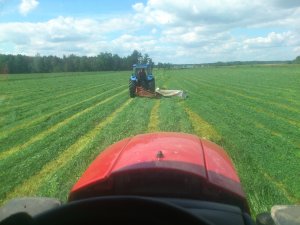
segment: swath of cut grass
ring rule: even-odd
[[[291,202],[297,203],[300,200],[294,197],[296,196],[291,195],[291,193],[287,190],[285,185],[283,183],[276,180],[269,174],[264,171],[263,173],[262,171],[263,176],[272,183],[280,190],[287,199]]]
[[[27,120],[18,125],[0,132],[0,139],[2,139],[6,137],[12,133],[18,130],[20,130],[42,122],[48,118],[57,114],[63,111],[67,111],[86,102],[88,102],[94,99],[96,99],[102,96],[106,93],[110,92],[114,92],[116,90],[124,88],[124,87],[128,85],[123,85],[118,87],[110,89],[106,91],[83,100],[71,105],[66,105],[68,106],[59,109],[53,112],[51,112],[47,114],[43,114],[42,116],[33,118],[28,121]]]
[[[21,184],[39,171],[42,167],[60,154],[66,149],[67,149],[83,136],[89,132],[98,124],[112,113],[124,103],[128,98],[126,94],[124,95],[96,108],[92,111],[85,114],[71,121],[60,129],[50,135],[46,136],[44,139],[33,144],[17,154],[14,154],[7,158],[0,161],[0,179],[5,185],[0,185],[0,199],[4,198],[6,194],[15,187]],[[5,169],[10,168],[9,171]]]
[[[9,111],[20,108],[28,107],[32,106],[36,106],[42,103],[46,103],[54,99],[59,99],[59,100],[64,97],[68,97],[69,95],[73,95],[78,93],[82,93],[92,89],[97,88],[103,87],[109,85],[107,84],[102,84],[100,85],[94,85],[94,86],[78,90],[74,90],[72,87],[71,91],[65,91],[61,94],[54,95],[49,97],[47,96],[43,96],[37,99],[33,100],[28,99],[28,101],[21,104],[17,104],[10,107],[7,107],[6,110]]]
[[[59,129],[63,126],[68,123],[72,120],[84,114],[105,103],[112,100],[120,95],[122,95],[126,90],[117,94],[105,99],[106,100],[101,101],[94,105],[85,109],[85,110],[79,112],[68,118],[67,119],[56,124],[47,130],[44,131],[33,137],[25,143],[21,145],[16,146],[12,148],[0,153],[0,160],[1,160],[7,157],[20,151],[25,148],[34,143],[37,141],[41,140],[52,133]]]
[[[7,194],[5,199],[1,200],[0,204],[1,203],[5,202],[10,199],[15,197],[35,195],[36,191],[41,184],[47,175],[54,173],[66,164],[70,160],[75,156],[81,152],[90,142],[92,142],[96,135],[100,132],[102,128],[106,126],[113,121],[115,117],[131,103],[132,99],[129,99],[120,107],[109,116],[105,120],[100,122],[95,128],[85,135],[78,140],[66,150],[61,153],[58,157],[47,164],[36,174],[27,180],[22,184],[14,188],[14,190]]]
[[[56,171],[56,173],[49,176],[47,178],[38,189],[36,194],[40,196],[45,196],[57,198],[63,201],[67,200],[68,193],[71,188],[94,159],[105,149],[110,145],[125,138],[146,132],[148,128],[150,113],[155,102],[144,98],[135,98],[131,103],[129,107],[127,107],[121,112],[117,116],[109,125],[104,127],[91,144],[77,155],[70,160],[68,162],[65,166]],[[134,115],[134,118],[131,116]]]
[[[198,89],[204,92],[197,93],[193,93],[193,97],[203,104],[197,110],[203,112],[204,115],[214,121],[214,124],[218,124],[218,130],[222,130],[223,138],[222,142],[230,153],[239,169],[239,174],[250,198],[251,207],[255,214],[270,209],[269,207],[275,204],[289,203],[292,199],[296,200],[297,198],[291,198],[294,194],[290,192],[291,190],[290,186],[296,183],[292,181],[295,177],[290,180],[289,185],[286,185],[286,179],[289,177],[287,172],[284,172],[285,180],[278,185],[278,181],[271,179],[265,179],[264,174],[270,174],[271,177],[275,176],[277,177],[286,166],[280,166],[280,159],[286,150],[281,148],[280,151],[277,151],[279,146],[273,143],[280,143],[272,137],[268,138],[268,132],[264,126],[257,127],[262,130],[254,130],[250,127],[261,117],[261,113],[257,114],[253,113],[249,108],[245,108],[245,101],[238,100],[241,96],[234,98],[225,98],[227,95],[214,96],[216,92],[208,93],[209,89]],[[233,140],[238,146],[236,147],[228,146],[228,140]],[[290,160],[289,168],[295,167],[294,160]],[[268,126],[278,121],[276,120],[270,120]],[[268,118],[265,118],[260,121],[263,122],[268,121]],[[193,105],[193,109],[197,109],[196,102]],[[234,152],[238,149],[242,150],[237,154]],[[248,164],[253,167],[257,169],[249,169]],[[256,168],[262,163],[260,170]],[[290,145],[280,144],[285,147]],[[244,161],[242,155],[246,155]],[[255,190],[252,190],[251,186],[255,187]],[[229,123],[231,126],[225,126]],[[262,174],[258,171],[264,171]],[[209,107],[205,106],[209,103]],[[291,170],[295,172],[295,168]],[[234,129],[229,128],[234,126]],[[244,169],[246,166],[248,169]],[[283,189],[281,191],[279,187]]]
[[[297,173],[300,169],[299,159],[300,155],[299,131],[300,111],[300,67],[294,65],[273,67],[263,66],[211,67],[195,69],[175,70],[157,70],[155,74],[158,87],[164,86],[169,89],[182,89],[188,92],[189,96],[183,103],[174,98],[162,98],[156,110],[153,106],[157,101],[137,98],[107,126],[100,130],[92,142],[65,164],[60,169],[46,175],[40,187],[34,194],[65,199],[69,190],[76,180],[99,152],[109,145],[120,139],[141,133],[149,132],[149,127],[156,123],[159,131],[172,131],[192,133],[203,137],[212,128],[217,134],[211,135],[210,139],[223,147],[233,160],[248,198],[253,216],[264,211],[269,211],[271,206],[277,204],[291,204],[300,202],[300,196],[299,177]],[[49,164],[52,158],[56,158],[94,127],[94,122],[97,124],[122,104],[127,97],[124,95],[116,104],[110,102],[90,113],[86,118],[78,118],[52,134],[45,137],[29,146],[30,151],[20,151],[1,161],[1,181],[0,192],[1,199],[5,197],[5,193],[20,185],[39,171],[45,165]],[[0,115],[10,107],[14,107],[18,104],[29,104],[40,101],[54,92],[58,95],[63,95],[65,91],[76,91],[83,87],[90,87],[96,84],[106,84],[111,83],[111,77],[116,74],[106,74],[99,76],[95,76],[84,73],[74,76],[62,74],[52,75],[45,74],[37,83],[35,75],[22,75],[10,77],[17,81],[10,81],[11,86],[5,86],[4,82],[0,83],[1,96],[6,96],[1,103]],[[32,124],[9,134],[15,136],[15,144],[11,146],[8,142],[4,150],[20,144],[55,124],[96,103],[98,98],[67,109],[62,106],[67,98],[57,99],[57,104],[44,105],[40,111],[35,109],[26,113],[27,107],[3,116],[1,124],[5,125],[0,130],[5,132],[24,123],[28,123],[40,117],[61,109],[70,111],[57,114],[51,114],[53,117]],[[128,72],[120,72],[117,76],[117,86],[124,83],[127,87]],[[84,93],[77,94],[79,102],[90,97]],[[151,118],[150,113],[158,115],[158,122]],[[76,97],[70,98],[72,106]],[[34,127],[37,131],[30,131]],[[40,163],[33,163],[36,159]],[[102,96],[107,97],[109,92]],[[10,174],[8,179],[5,173]],[[9,142],[8,138],[2,140]]]
[[[195,132],[199,137],[217,142],[221,140],[221,137],[215,129],[207,122],[196,113],[186,106],[184,108],[190,119],[194,128]]]

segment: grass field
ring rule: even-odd
[[[253,215],[268,210],[275,204],[300,203],[300,66],[245,66],[178,70],[159,70],[155,73],[158,86],[173,89],[185,89],[189,96],[186,100],[175,98],[149,99],[141,98],[129,99],[127,87],[129,72],[111,72],[58,74],[1,75],[0,83],[0,204],[16,196],[51,196],[65,201],[69,190],[94,158],[109,145],[123,138],[141,133],[157,131],[176,131],[192,133],[213,141],[222,146],[232,158],[243,184]]]

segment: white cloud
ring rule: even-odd
[[[21,2],[19,6],[19,10],[21,14],[25,16],[26,15],[31,11],[35,9],[38,5],[40,3],[36,0],[21,0]]]
[[[144,9],[144,4],[142,3],[137,3],[132,6],[134,10],[138,12],[142,12]]]
[[[290,8],[299,7],[300,5],[300,1],[296,0],[270,0],[271,4],[272,3],[276,6],[282,8]]]
[[[274,0],[267,0],[263,1],[259,0],[244,1],[240,0],[185,0],[183,5],[182,0],[149,0],[146,5],[139,3],[133,7],[139,19],[144,21],[146,24],[150,24],[156,26],[187,26],[191,27],[196,26],[204,26],[217,30],[227,30],[233,27],[258,27],[267,26],[288,25],[296,20],[299,22],[299,13],[300,1],[296,1],[292,0],[288,1]],[[139,4],[140,7],[134,7]]]
[[[126,38],[126,35],[122,35],[122,32],[136,29],[134,21],[127,19],[115,18],[107,20],[83,19],[76,19],[72,17],[63,17],[61,16],[45,22],[34,23],[26,22],[0,23],[0,28],[3,32],[0,33],[0,45],[14,44],[15,48],[14,53],[35,55],[36,53],[45,54],[52,54],[61,56],[65,54],[94,55],[104,51],[114,52],[118,52],[119,48],[128,49],[141,46],[147,41],[151,42],[150,38],[142,38],[139,42],[138,37],[133,36]],[[118,33],[116,34],[121,36],[112,41],[110,37],[111,33]],[[136,42],[140,44],[134,44]]]
[[[296,3],[292,0],[283,1],[277,0],[268,0],[264,1],[256,0],[249,1],[233,0],[185,0],[183,5],[182,0],[149,0],[144,6],[142,3],[140,8],[134,7],[137,16],[145,24],[156,28],[159,27],[161,31],[160,44],[167,49],[172,51],[173,61],[178,62],[183,59],[192,62],[238,60],[249,60],[257,58],[259,56],[265,56],[261,60],[283,59],[292,58],[294,57],[291,50],[295,46],[299,45],[300,35],[299,22],[300,24],[300,2]],[[284,47],[286,52],[279,55],[273,53]],[[238,28],[242,34],[238,35],[232,31]],[[262,30],[269,30],[267,34]],[[265,48],[269,48],[267,52]]]
[[[267,35],[268,36],[263,37],[259,37],[251,38],[244,40],[245,47],[248,48],[269,48],[276,47],[276,48],[280,47],[291,46],[295,46],[300,43],[299,38],[299,34],[297,34],[292,32],[288,32],[278,33],[272,32]]]
[[[111,42],[112,45],[115,49],[120,48],[127,50],[127,52],[131,52],[133,49],[137,49],[144,52],[148,52],[152,50],[155,46],[157,43],[157,41],[151,36],[143,35],[145,36],[137,36],[125,34],[115,39]]]
[[[292,59],[299,53],[300,39],[300,4],[292,0],[283,1],[279,0],[253,0],[249,1],[235,0],[185,0],[183,5],[183,0],[149,0],[145,3],[137,3],[132,6],[133,13],[111,17],[107,16],[107,19],[83,18],[67,17],[61,16],[44,22],[32,23],[0,23],[0,46],[14,46],[14,52],[7,53],[35,54],[39,53],[43,55],[51,54],[60,55],[66,54],[93,55],[106,51],[123,55],[128,55],[135,49],[149,54],[156,62],[193,63],[239,60],[257,60]],[[29,5],[36,7],[38,3],[36,0],[31,0]],[[34,8],[27,7],[27,13]]]
[[[292,50],[298,55],[300,55],[300,45],[296,47]]]

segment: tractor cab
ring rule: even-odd
[[[141,96],[143,96],[139,93],[143,93],[148,92],[151,94],[155,93],[155,79],[152,73],[152,66],[149,64],[133,64],[133,71],[131,76],[129,80],[129,93],[130,97]]]
[[[144,73],[147,80],[149,80],[149,81],[153,79],[154,78],[152,74],[152,68],[150,64],[133,64],[133,71],[132,76],[140,77],[139,76],[139,74],[143,74]]]
[[[139,72],[143,70],[145,71],[147,75],[152,76],[152,68],[150,64],[133,64],[133,74],[135,74],[137,76]]]

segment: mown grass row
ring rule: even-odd
[[[44,114],[50,111],[63,106],[64,105],[73,104],[80,99],[84,99],[101,92],[120,85],[124,84],[124,76],[121,74],[113,74],[114,79],[111,79],[111,74],[106,75],[102,74],[97,76],[82,76],[75,79],[71,77],[67,77],[68,81],[71,85],[72,89],[71,91],[66,91],[66,82],[55,81],[55,79],[50,79],[51,83],[46,83],[47,79],[45,79],[44,83],[38,83],[38,87],[42,89],[48,90],[52,88],[52,85],[60,89],[58,91],[54,90],[49,93],[49,91],[42,93],[38,93],[23,95],[23,99],[19,102],[15,102],[12,100],[6,102],[11,102],[8,106],[3,103],[0,111],[1,117],[5,117],[0,126],[1,129],[9,129],[9,126],[14,126],[15,124],[20,122],[24,119],[29,119],[34,116]],[[15,93],[11,94],[12,98],[18,93],[17,85],[16,87],[11,84],[11,88],[15,90]],[[5,86],[6,82],[0,82],[1,87]],[[87,85],[87,79],[90,83]],[[36,85],[30,83],[33,87]]]
[[[109,98],[114,95],[118,93],[125,88],[123,84],[123,86],[112,88],[106,91],[102,91],[101,93],[85,99],[81,101],[77,101],[76,103],[67,105],[63,105],[63,107],[59,108],[52,112],[42,115],[38,115],[32,119],[28,121],[24,121],[23,123],[16,125],[10,129],[8,129],[0,134],[1,142],[2,144],[0,150],[4,151],[9,148],[13,145],[18,145],[24,143],[27,139],[31,137],[35,134],[43,130],[47,130],[55,124],[68,119],[69,117],[79,113],[85,110],[91,109],[101,102],[104,99]],[[0,151],[0,155],[2,154]]]
[[[71,73],[39,74],[31,74],[11,75],[7,75],[5,79],[1,79],[0,82],[6,85],[1,85],[1,89],[7,94],[11,101],[5,102],[5,104],[9,104],[21,97],[23,98],[29,95],[35,98],[40,98],[35,94],[46,95],[50,95],[56,92],[61,93],[64,91],[74,90],[81,85],[81,87],[85,87],[90,85],[94,85],[93,81],[98,80],[104,80],[112,75],[118,76],[123,74],[123,72],[94,72],[92,73]],[[65,89],[61,89],[62,86]]]
[[[41,101],[46,97],[48,99],[54,96],[63,96],[68,95],[71,93],[81,92],[89,90],[95,88],[99,87],[110,82],[118,83],[121,74],[116,74],[112,75],[115,76],[114,80],[111,80],[110,76],[106,74],[99,75],[95,74],[91,76],[86,75],[82,77],[78,76],[77,77],[75,73],[74,78],[68,76],[67,80],[61,80],[50,79],[50,81],[44,80],[44,82],[36,84],[29,82],[33,90],[28,90],[28,94],[24,93],[20,94],[18,89],[14,86],[15,84],[10,85],[15,89],[16,89],[15,93],[6,94],[10,97],[9,101],[5,102],[4,106],[16,107],[23,106],[29,104],[34,104]],[[35,91],[35,86],[37,88]]]
[[[267,156],[274,153],[269,150],[273,147],[269,143],[265,144],[265,138],[270,135],[266,132],[259,132],[253,125],[253,120],[252,120],[244,115],[238,116],[241,112],[240,108],[238,115],[228,111],[227,107],[234,111],[236,108],[226,102],[226,104],[221,106],[222,102],[218,102],[213,98],[209,98],[208,100],[217,102],[215,106],[210,105],[209,107],[203,106],[201,111],[196,104],[188,103],[193,110],[204,117],[211,124],[221,133],[222,137],[221,141],[217,143],[223,146],[229,153],[233,159],[236,165],[244,187],[251,205],[252,210],[256,213],[268,210],[275,202],[288,203],[290,198],[285,195],[285,187],[280,190],[275,186],[276,182],[274,179],[266,181],[266,170],[264,161],[267,161],[275,166],[276,162],[272,163],[272,160],[264,160],[262,152],[264,152]],[[207,100],[201,98],[202,102]],[[208,110],[211,108],[215,108],[215,110]],[[250,113],[250,117],[255,116]]]
[[[18,154],[11,154],[0,161],[0,178],[6,185],[0,188],[0,195],[2,199],[5,196],[9,190],[18,185],[32,176],[38,171],[42,169],[45,164],[49,162],[67,148],[95,127],[95,126],[100,120],[104,120],[108,116],[125,101],[127,96],[124,96],[124,91],[122,96],[117,95],[109,101],[102,105],[99,105],[92,110],[85,113],[69,121],[65,124],[50,132],[42,138],[37,140],[22,148],[18,149]]]
[[[110,86],[108,88],[92,93],[88,93],[86,96],[86,93],[82,94],[84,98],[76,96],[70,96],[69,99],[62,99],[56,103],[49,102],[49,104],[54,106],[47,111],[45,110],[43,114],[38,107],[33,107],[32,111],[38,111],[38,113],[34,113],[26,118],[12,122],[7,126],[3,127],[0,132],[0,138],[2,138],[3,134],[9,134],[14,131],[19,130],[25,127],[27,127],[33,124],[42,122],[43,120],[47,120],[52,119],[55,115],[63,113],[67,111],[72,108],[77,108],[83,106],[84,104],[88,104],[100,98],[104,95],[114,91],[121,86],[114,87]],[[127,85],[122,85],[123,88]]]
[[[73,80],[71,76],[67,77],[59,77],[48,75],[48,79],[39,79],[39,75],[37,74],[34,80],[32,75],[17,75],[9,76],[9,79],[0,83],[3,91],[5,92],[7,99],[3,103],[3,107],[17,107],[27,101],[32,102],[38,101],[46,97],[67,93],[70,91],[74,91],[78,88],[87,88],[87,86],[91,86],[91,81],[90,84],[83,80],[79,81],[81,80],[74,74]],[[18,76],[31,77],[31,79],[17,80],[13,78],[18,77]],[[84,80],[88,80],[94,77],[88,76],[87,75]],[[20,88],[22,86],[27,87],[27,89],[22,91]],[[5,90],[8,88],[10,90]],[[82,84],[82,86],[79,85]]]
[[[63,94],[64,85],[56,84],[61,90],[58,96],[53,93],[44,96],[39,100],[41,104],[31,109],[21,108],[29,111],[30,114],[26,115],[23,120],[10,121],[10,126],[2,128],[1,136],[0,169],[0,180],[6,185],[1,185],[0,190],[0,197],[2,201],[19,186],[31,177],[35,176],[41,169],[74,143],[89,131],[99,121],[106,118],[127,99],[126,90],[127,84],[121,84],[120,80],[124,79],[124,74],[118,74],[113,80],[110,73],[106,75],[102,74],[97,76],[97,74],[92,75],[93,79],[89,79],[89,87],[98,83],[102,88],[98,90],[89,89],[87,92],[85,87],[81,87],[80,83],[87,83],[85,74],[78,78],[76,85],[71,83],[74,95]],[[41,110],[40,105],[48,107],[41,114],[31,113],[37,110]],[[17,87],[10,81],[10,88]],[[47,87],[47,82],[42,87],[46,89],[51,87]],[[67,76],[69,83],[73,77]],[[19,92],[15,89],[14,95]],[[56,81],[51,77],[51,82]],[[0,84],[5,87],[5,82]],[[30,97],[26,100],[30,103]],[[29,90],[28,96],[32,95]],[[48,101],[48,105],[43,103]],[[33,78],[28,80],[35,81]],[[47,80],[47,76],[43,81]],[[10,94],[14,93],[11,90]]]
[[[203,87],[217,96],[225,101],[232,102],[233,100],[236,104],[240,104],[241,107],[245,107],[249,110],[254,112],[252,113],[257,113],[260,117],[255,117],[257,123],[265,123],[265,126],[271,125],[270,129],[276,133],[282,131],[289,133],[289,139],[296,141],[298,140],[298,131],[300,127],[300,123],[298,122],[297,117],[299,117],[299,112],[291,111],[283,111],[275,106],[266,102],[258,101],[253,99],[253,97],[241,95],[237,92],[233,92],[223,87],[222,92],[218,92],[219,88],[218,86],[208,85],[199,82],[201,87]],[[194,85],[194,81],[190,81],[190,85]],[[263,118],[260,120],[262,116]]]
[[[5,107],[0,111],[4,114],[11,111],[20,109],[25,112],[30,110],[34,105],[34,107],[39,106],[39,108],[43,108],[41,106],[47,107],[48,108],[52,108],[56,106],[53,103],[55,103],[63,98],[65,98],[71,101],[70,96],[84,97],[83,96],[84,93],[87,97],[89,95],[88,94],[97,92],[99,90],[103,89],[103,87],[105,87],[109,88],[114,83],[103,83],[105,84],[100,84],[88,87],[74,89],[73,87],[70,91],[65,90],[62,94],[53,92],[50,96],[43,96],[39,95],[38,94],[39,98],[32,99],[31,96],[27,96],[22,102],[23,103],[17,103],[9,107]],[[50,101],[53,105],[48,105]]]
[[[119,97],[124,91],[121,92],[106,98],[103,100],[77,113],[76,113],[64,120],[52,125],[49,129],[43,131],[32,137],[21,145],[17,145],[4,151],[0,153],[0,159],[6,158],[12,154],[19,153],[17,152],[27,147],[40,140],[43,140],[46,136],[51,135],[51,133],[55,132],[67,124],[71,121],[94,110],[100,106],[101,106],[117,97]]]
[[[44,81],[43,96],[32,101],[45,111],[39,114],[31,113],[29,97],[19,108],[13,105],[17,102],[22,102],[22,93],[33,97],[39,90],[36,86],[30,94],[30,86],[36,83],[34,75],[16,77],[18,88],[25,80],[25,85],[12,104],[3,104],[8,109],[20,109],[27,107],[28,113],[24,118],[18,121],[11,120],[7,125],[6,129],[0,130],[0,139],[5,147],[1,148],[4,156],[0,162],[0,178],[5,184],[0,190],[1,202],[13,197],[23,195],[34,195],[56,197],[65,201],[72,186],[95,157],[109,145],[123,138],[141,133],[160,131],[174,131],[191,133],[213,141],[224,147],[234,161],[249,201],[253,215],[270,209],[271,205],[300,202],[299,173],[300,169],[299,160],[300,156],[299,131],[300,80],[299,67],[292,66],[275,68],[267,67],[206,68],[186,70],[156,70],[156,86],[174,89],[185,89],[190,96],[185,100],[174,98],[151,99],[139,98],[128,100],[127,91],[128,73],[121,73],[116,76],[116,84],[109,79],[112,74],[77,74],[74,79],[74,83],[70,82],[65,90],[57,89],[57,99],[50,95],[53,82],[57,79],[66,85],[72,76],[61,74],[57,74],[50,78],[42,74],[39,79]],[[98,84],[111,84],[112,88],[103,91],[94,86]],[[20,148],[16,152],[5,156],[5,152],[16,147]],[[49,108],[46,103],[46,98],[51,98],[54,102],[49,103]],[[7,93],[12,94],[11,87],[6,87]],[[70,101],[69,106],[65,105],[64,101]],[[52,83],[47,90],[47,82]],[[79,90],[87,90],[80,94]],[[121,87],[123,81],[125,86]]]
[[[214,91],[214,94],[220,97],[224,96],[224,100],[225,101],[235,101],[235,103],[240,105],[240,109],[244,107],[246,111],[247,110],[254,111],[251,113],[256,113],[255,120],[258,127],[263,127],[272,131],[274,135],[279,136],[284,139],[288,136],[289,140],[285,141],[293,142],[296,147],[300,143],[298,137],[300,125],[299,111],[294,110],[290,111],[286,110],[284,111],[277,107],[272,105],[267,102],[265,103],[261,101],[253,100],[253,98],[249,96],[244,96],[222,87],[223,93],[218,93],[218,87],[211,86],[209,85],[207,89]],[[282,134],[279,132],[286,132]],[[288,133],[290,135],[284,135]],[[200,84],[203,85],[203,83]]]
[[[62,112],[70,109],[68,107],[81,105],[82,103],[87,101],[94,100],[106,91],[120,86],[120,80],[122,80],[124,76],[119,76],[114,77],[114,82],[109,75],[96,77],[99,80],[95,80],[95,75],[93,75],[94,80],[87,79],[92,83],[89,86],[97,84],[102,87],[94,90],[85,91],[85,85],[82,87],[80,87],[82,79],[82,83],[86,83],[86,76],[82,76],[80,81],[79,77],[74,83],[78,86],[72,91],[78,94],[74,94],[65,98],[60,98],[55,92],[45,96],[43,99],[44,103],[40,105],[36,104],[28,108],[21,108],[21,110],[12,110],[4,115],[1,114],[1,118],[3,118],[3,122],[0,127],[0,140],[4,133],[9,134],[11,130],[20,130],[23,126],[23,125],[27,126],[27,122],[30,124],[39,117],[46,118],[51,118],[55,112]],[[66,88],[62,83],[62,85],[58,82],[56,82],[56,86],[58,86],[62,91]],[[0,82],[1,87],[5,86],[6,82]],[[28,96],[27,101],[30,102],[34,100]],[[18,92],[17,88],[13,86],[12,88],[15,89],[15,93],[19,93]],[[43,88],[50,88],[45,83]],[[6,109],[8,108],[2,105],[1,109]],[[21,115],[23,110],[25,111],[25,115]],[[80,89],[81,93],[76,92]],[[73,77],[67,77],[69,80]],[[50,80],[53,82],[56,80],[52,79]],[[67,81],[71,83],[72,79]],[[42,122],[42,120],[38,120],[37,122]],[[126,86],[123,82],[122,85]],[[53,76],[52,74],[47,76]]]
[[[64,200],[66,200],[69,191],[76,181],[81,175],[95,157],[109,145],[124,138],[147,132],[151,109],[154,105],[154,101],[149,102],[149,99],[134,99],[130,104],[112,118],[110,123],[105,126],[95,137],[91,143],[81,152],[70,160],[66,159],[68,163],[54,173],[49,175],[38,189],[37,194],[43,196],[52,196]]]
[[[26,196],[35,195],[40,185],[45,181],[47,181],[46,177],[56,172],[84,150],[88,146],[92,143],[96,137],[107,124],[111,123],[115,116],[119,113],[130,104],[131,100],[128,100],[115,110],[108,116],[104,118],[94,127],[89,131],[88,131],[76,140],[75,142],[56,157],[49,162],[43,165],[43,167],[33,176],[26,180],[20,185],[16,186],[13,191],[10,192],[7,196],[8,200],[9,199],[14,196]]]
[[[272,96],[265,97],[267,96],[263,94],[254,94],[251,92],[243,90],[244,89],[230,87],[230,89],[225,85],[221,83],[217,84],[212,82],[202,81],[204,80],[198,80],[197,83],[201,83],[201,85],[205,85],[209,87],[209,89],[215,89],[216,93],[221,93],[219,90],[232,93],[234,95],[238,95],[238,96],[243,98],[247,101],[251,101],[253,103],[257,105],[262,105],[264,109],[272,112],[274,111],[281,116],[286,116],[295,117],[297,118],[293,118],[298,121],[299,117],[299,110],[300,108],[297,106],[292,106],[287,103],[284,104],[279,102],[281,101],[276,97]],[[294,103],[297,104],[297,102]]]
[[[186,102],[188,106],[208,121],[223,136],[219,144],[223,145],[233,158],[237,167],[248,196],[254,214],[268,209],[275,204],[281,204],[290,202],[299,202],[300,197],[299,182],[299,175],[290,171],[299,171],[299,167],[297,153],[299,151],[298,138],[300,133],[297,124],[290,123],[295,117],[299,119],[299,113],[295,107],[300,101],[294,100],[294,105],[290,105],[285,101],[286,109],[296,109],[294,110],[283,110],[279,106],[283,103],[271,94],[267,94],[266,88],[269,84],[268,90],[272,90],[274,80],[267,76],[275,76],[266,74],[267,80],[260,71],[263,80],[259,80],[254,73],[252,78],[262,86],[262,90],[253,92],[250,86],[239,87],[237,90],[233,85],[239,81],[243,81],[243,68],[235,68],[237,69],[219,70],[220,74],[214,68],[210,71],[206,70],[190,70],[185,73],[182,71],[174,71],[173,74],[176,80],[181,80],[182,88],[190,91],[190,97]],[[281,87],[276,88],[282,91],[291,90],[293,93],[299,91],[295,85],[284,87],[284,83],[290,84],[291,82],[299,83],[299,72],[291,75],[286,73],[280,74],[273,71],[276,75],[277,80],[282,80]],[[268,97],[268,101],[260,96],[265,92]],[[251,80],[251,69],[249,69],[249,75],[247,79]],[[267,102],[270,100],[278,104],[273,105]],[[251,84],[256,87],[253,79]],[[266,83],[262,82],[265,78],[268,82]],[[255,67],[252,72],[258,71]],[[227,72],[232,74],[223,74]]]
[[[287,66],[286,71],[277,71],[277,68],[271,70],[268,68],[241,68],[243,69],[235,68],[226,68],[225,70],[220,68],[216,69],[190,70],[185,73],[190,77],[197,77],[201,83],[202,82],[208,83],[213,86],[219,86],[221,92],[222,87],[229,88],[233,91],[239,91],[241,95],[245,94],[256,99],[269,102],[270,100],[278,105],[281,103],[282,105],[287,104],[288,107],[293,107],[298,110],[299,106],[300,95],[299,84],[297,81],[297,70],[291,72]],[[276,87],[279,83],[283,88],[279,89]]]

